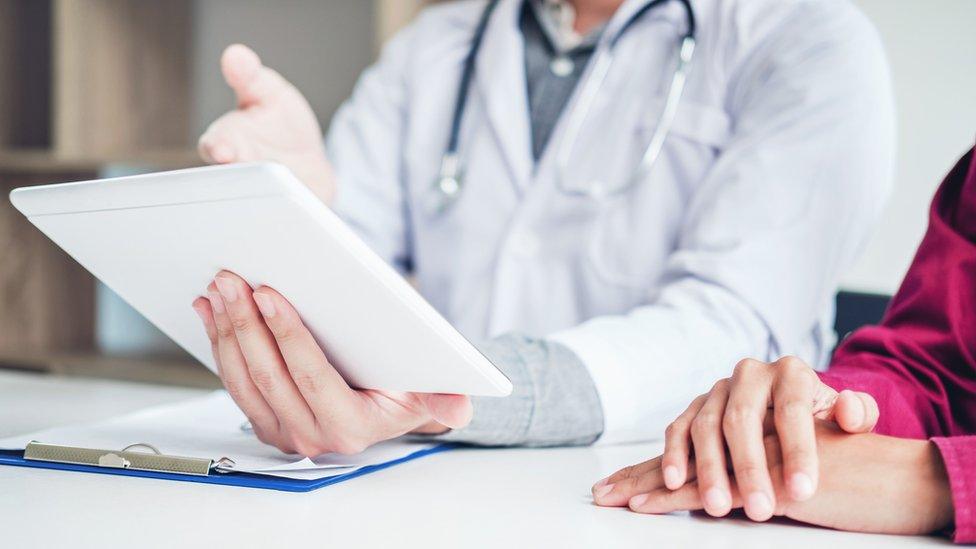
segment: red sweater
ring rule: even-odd
[[[939,189],[931,206],[929,227],[898,293],[894,297],[880,325],[862,328],[845,340],[836,352],[829,371],[821,375],[823,381],[837,390],[848,388],[871,393],[880,405],[881,417],[875,432],[909,438],[931,438],[941,451],[949,476],[955,510],[955,542],[976,543],[976,435],[976,391],[976,163],[972,149],[952,170]]]

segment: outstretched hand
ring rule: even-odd
[[[237,44],[227,47],[221,58],[221,68],[224,78],[236,96],[237,106],[212,123],[198,140],[198,151],[206,162],[219,164],[258,161],[275,161],[284,164],[324,202],[329,205],[335,192],[334,176],[330,165],[326,158],[321,129],[311,108],[302,94],[276,71],[263,65],[257,54],[244,45]]]

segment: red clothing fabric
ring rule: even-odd
[[[955,508],[955,542],[976,543],[976,435],[976,419],[976,162],[971,149],[948,175],[938,191],[931,205],[929,227],[898,293],[894,297],[880,325],[862,328],[845,340],[835,353],[830,370],[820,375],[823,381],[837,390],[848,388],[873,394],[882,413],[875,432],[909,438],[931,438],[941,451],[949,476]]]

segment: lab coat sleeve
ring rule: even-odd
[[[757,45],[731,71],[727,109],[734,120],[734,134],[691,197],[676,246],[667,261],[665,278],[647,304],[624,315],[599,317],[549,337],[573,350],[589,368],[604,408],[605,428],[601,443],[659,438],[670,421],[717,379],[728,376],[737,361],[745,357],[769,359],[792,353],[822,365],[833,339],[829,316],[839,276],[852,263],[878,218],[891,186],[894,135],[892,97],[885,58],[874,28],[853,8],[833,15],[808,3]]]
[[[385,47],[378,62],[363,73],[350,97],[335,114],[326,138],[326,153],[334,168],[337,181],[337,194],[331,208],[377,253],[401,272],[409,271],[410,232],[406,212],[403,171],[401,162],[405,128],[407,87],[404,74],[417,26],[412,24],[395,36]]]

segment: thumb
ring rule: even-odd
[[[840,392],[836,401],[833,412],[834,420],[840,428],[849,433],[863,433],[872,431],[879,419],[879,408],[873,397],[867,393],[845,390]]]
[[[462,428],[470,422],[473,412],[470,398],[464,395],[444,394],[425,394],[421,396],[428,411],[434,420],[448,428],[455,429]]]
[[[225,80],[236,96],[239,108],[244,108],[261,103],[272,97],[284,87],[290,84],[277,72],[263,65],[258,55],[248,47],[242,44],[233,44],[226,48],[221,57],[221,69]]]

